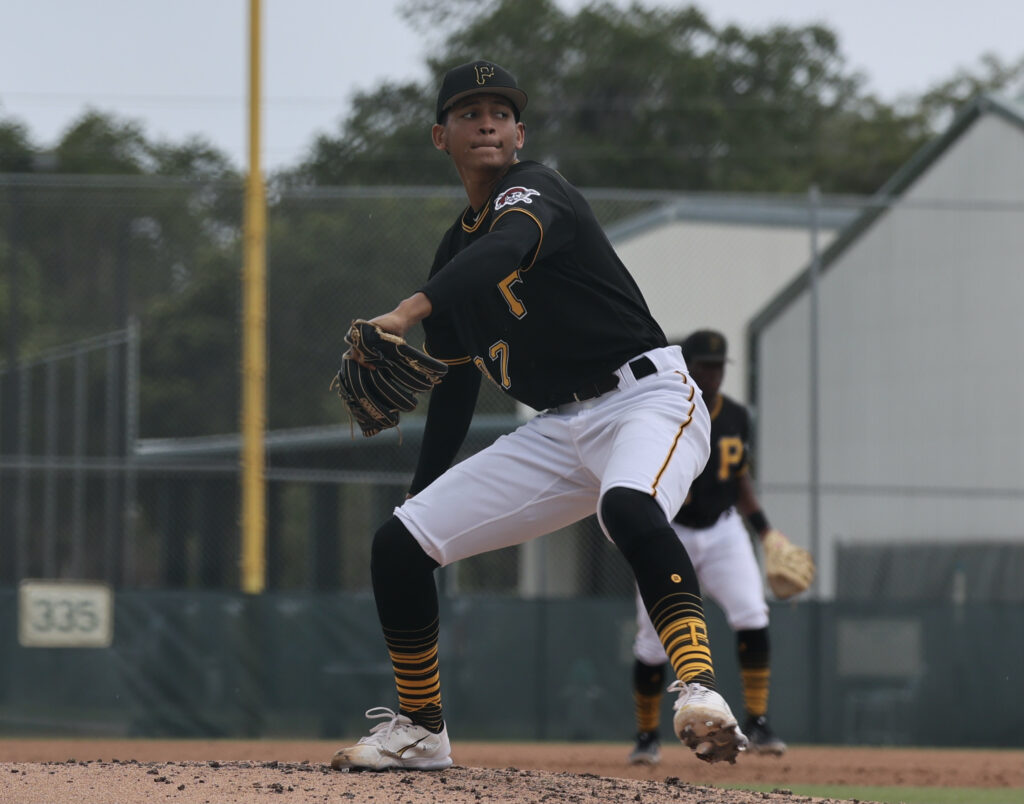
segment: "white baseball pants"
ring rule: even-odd
[[[627,364],[618,369],[619,387],[592,400],[571,403],[543,412],[483,450],[457,464],[394,512],[429,556],[443,566],[477,554],[522,543],[565,526],[597,512],[602,494],[612,487],[624,487],[652,494],[670,520],[683,501],[694,478],[701,472],[709,456],[710,421],[701,393],[689,376],[679,347],[671,346],[645,352],[658,371],[637,381]]]

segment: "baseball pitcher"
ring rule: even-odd
[[[331,763],[336,769],[440,769],[453,763],[442,703],[435,568],[478,554],[520,544],[596,513],[602,529],[630,564],[653,629],[673,671],[674,733],[705,762],[733,761],[748,743],[725,700],[718,694],[697,577],[687,553],[669,523],[709,458],[709,414],[678,347],[671,346],[579,191],[557,172],[537,162],[518,160],[526,135],[520,118],[528,98],[507,69],[480,59],[449,70],[440,85],[431,137],[436,150],[450,159],[466,193],[469,205],[442,238],[426,283],[390,311],[367,322],[398,339],[422,321],[428,355],[448,367],[431,392],[422,447],[409,497],[374,534],[370,573],[381,626],[394,671],[398,708],[370,708],[366,717],[381,720],[357,744],[338,750]],[[482,377],[540,414],[466,460],[452,465],[472,418]],[[504,697],[496,690],[494,717],[500,720]],[[360,391],[345,390],[359,410]],[[389,419],[382,415],[369,424],[370,431]]]

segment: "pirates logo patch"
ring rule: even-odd
[[[517,186],[508,189],[501,193],[495,200],[495,211],[498,211],[505,207],[512,206],[521,202],[527,204],[532,204],[532,196],[539,196],[540,192],[533,189]]]

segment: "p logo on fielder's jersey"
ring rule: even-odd
[[[495,211],[498,211],[505,207],[512,206],[518,203],[532,204],[532,196],[539,196],[540,192],[533,189],[517,186],[508,189],[501,193],[495,200]]]

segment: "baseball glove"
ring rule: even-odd
[[[762,541],[766,579],[775,596],[781,599],[786,599],[806,590],[814,579],[815,567],[812,557],[808,551],[791,543],[779,530],[771,529],[764,537]]]
[[[354,421],[359,425],[364,436],[369,437],[398,424],[401,412],[413,411],[417,404],[417,394],[428,390],[441,381],[447,371],[447,365],[408,345],[404,339],[362,319],[355,319],[344,337],[350,348],[343,354],[340,368],[331,383],[331,390],[336,389]]]

